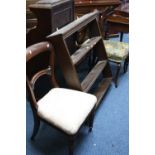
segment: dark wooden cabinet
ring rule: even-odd
[[[110,85],[112,80],[112,75],[106,53],[101,34],[98,23],[99,11],[95,11],[93,12],[85,15],[67,25],[48,36],[48,40],[51,42],[54,47],[57,59],[61,69],[66,82],[69,88],[91,93],[96,94],[98,100],[97,103],[98,106],[100,102]],[[77,68],[83,63],[85,63],[89,58],[92,59],[88,65],[88,70],[86,70],[86,75],[85,73],[84,78],[80,78]],[[75,36],[79,36],[80,32],[86,29],[86,35],[83,39],[79,41],[79,37],[75,37]],[[73,44],[74,48],[74,50],[70,48],[70,44]],[[68,42],[68,38],[69,38],[72,37],[72,42]],[[84,68],[84,65],[80,66]],[[94,86],[98,86],[95,89]],[[99,80],[100,75],[101,79]]]
[[[29,6],[30,11],[35,15],[37,19],[37,23],[36,27],[27,32],[26,41],[26,45],[28,46],[38,42],[44,41],[46,36],[50,34],[60,28],[64,26],[74,20],[74,1],[72,0],[41,0],[36,3]]]

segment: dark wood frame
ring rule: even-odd
[[[119,62],[118,61],[110,60],[109,61],[116,64],[116,72],[113,78],[114,83],[116,88],[118,87],[118,78],[120,73],[121,67],[121,63],[123,60]],[[124,61],[123,69],[124,73],[126,73],[128,68],[129,60],[129,54],[128,54]]]
[[[62,130],[53,125],[52,125],[48,122],[37,115],[37,100],[39,100],[35,97],[34,90],[36,81],[41,77],[45,75],[47,75],[51,77],[51,83],[52,83],[54,87],[59,87],[57,82],[55,78],[54,61],[54,50],[52,46],[49,42],[42,42],[31,46],[27,48],[26,55],[26,63],[29,63],[30,61],[41,53],[50,52],[49,62],[49,66],[47,68],[39,70],[35,73],[32,75],[27,72],[26,75],[26,83],[27,91],[29,98],[30,103],[33,114],[34,122],[34,127],[33,132],[31,138],[31,140],[34,140],[35,136],[36,136],[39,129],[40,124],[40,120],[44,121],[45,122],[49,125],[55,128],[63,133],[68,136],[69,140],[69,155],[73,155],[74,140],[77,135],[78,131],[77,133],[73,135],[69,135],[67,134]],[[89,132],[91,132],[92,131],[94,114],[95,110],[95,106],[90,113],[89,113],[87,118],[85,121],[89,120]],[[34,67],[35,69],[35,66],[31,66],[32,68]],[[28,67],[27,70],[28,72]]]

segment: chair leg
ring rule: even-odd
[[[123,40],[123,34],[124,36],[123,32],[121,32],[120,37],[120,42],[124,41]]]
[[[124,64],[124,73],[126,73],[128,68],[129,60],[129,56],[125,59]]]
[[[91,113],[89,117],[89,132],[91,132],[93,127],[94,118],[95,108],[94,108]]]
[[[115,87],[117,88],[118,84],[118,78],[120,71],[121,67],[121,63],[117,63],[117,69],[116,74],[114,78]]]
[[[69,155],[73,155],[74,149],[74,136],[69,136]]]
[[[109,33],[108,32],[104,32],[106,33],[103,35],[105,35],[104,39],[109,39]]]
[[[33,132],[31,137],[31,141],[32,139],[33,141],[38,132],[40,126],[40,122],[39,117],[38,119],[36,115],[34,118],[34,125]]]

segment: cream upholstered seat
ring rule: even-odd
[[[61,88],[54,88],[45,95],[42,99],[38,101],[38,111],[37,111],[39,116],[50,123],[59,128],[68,134],[71,135],[75,134],[79,129],[82,124],[88,116],[95,104],[97,100],[97,98],[93,95],[74,90]]]

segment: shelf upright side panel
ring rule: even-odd
[[[93,21],[89,23],[89,33],[90,37],[101,36],[101,34],[100,30],[98,26],[97,19],[96,20],[97,16]]]
[[[55,35],[57,36],[49,37],[48,38],[51,42],[54,47],[56,55],[56,59],[57,59],[62,71],[64,77],[66,82],[69,87],[70,88],[78,90],[82,91],[80,90],[82,90],[80,82],[75,68],[70,57],[70,55],[66,44],[64,40],[62,35]]]
[[[98,57],[99,61],[103,60],[107,60],[108,59],[107,56],[105,47],[102,38],[98,43],[97,45],[96,43],[96,46],[94,48],[95,55]],[[111,69],[108,61],[107,64],[104,70],[103,69],[103,73],[104,77],[112,77],[112,74]]]
[[[103,43],[103,42],[102,38],[96,45],[94,48],[94,51],[96,55],[99,59],[99,60],[103,60],[108,59],[107,56],[105,47]]]

